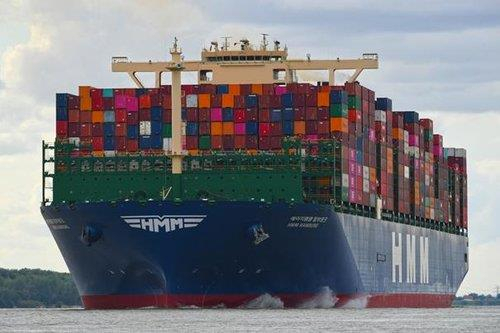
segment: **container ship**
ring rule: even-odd
[[[418,112],[393,110],[391,98],[377,96],[357,81],[364,69],[378,69],[378,54],[364,54],[358,59],[312,60],[309,54],[303,59],[288,59],[288,49],[276,41],[270,44],[265,36],[258,47],[243,39],[231,46],[227,39],[202,50],[200,61],[185,61],[176,39],[170,51],[171,61],[132,62],[125,57],[112,57],[112,71],[128,74],[138,88],[97,88],[80,85],[78,94],[56,93],[56,135],[54,143],[43,142],[43,187],[41,211],[74,280],[86,309],[157,307],[244,307],[267,295],[287,307],[304,307],[326,292],[336,307],[358,304],[363,307],[449,307],[468,269],[468,235],[466,150],[459,148],[443,148],[443,137],[433,131],[433,120],[419,117]],[[328,71],[328,82],[307,83],[298,81],[300,71]],[[145,88],[137,73],[149,73],[155,76],[155,87]],[[181,84],[182,72],[195,72],[199,84]],[[354,71],[345,83],[335,84],[335,72],[343,70]],[[161,84],[164,73],[171,75],[171,85]]]

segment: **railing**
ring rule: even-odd
[[[47,205],[51,203],[53,198],[53,179],[55,170],[54,161],[54,153],[55,149],[54,144],[49,144],[42,140],[42,201],[42,205]],[[49,190],[51,192],[51,196],[49,200],[48,194]]]

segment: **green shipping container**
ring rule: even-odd
[[[347,104],[334,104],[330,106],[330,116],[333,117],[342,117],[347,118],[348,116],[348,109]]]
[[[172,136],[172,125],[170,124],[163,124],[163,131],[162,129],[163,138],[171,138]]]
[[[104,88],[106,89],[103,89],[102,94],[103,97],[112,97],[114,96],[114,92],[113,89],[108,88]]]
[[[211,141],[210,136],[200,136],[199,139],[199,149],[204,150],[209,150],[211,147]]]
[[[361,109],[361,100],[360,96],[357,96],[352,95],[348,96],[348,108],[351,109]]]

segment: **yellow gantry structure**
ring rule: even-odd
[[[184,60],[176,37],[170,51],[171,61],[159,61],[135,62],[129,61],[127,57],[112,57],[112,72],[126,72],[140,89],[145,87],[136,75],[138,73],[155,73],[155,86],[160,87],[162,83],[162,73],[171,72],[172,78],[172,174],[180,174],[182,170],[182,158],[183,154],[181,140],[182,123],[181,116],[181,72],[197,72],[199,84],[284,84],[296,82],[297,71],[313,71],[324,70],[328,71],[329,84],[334,85],[335,71],[342,70],[355,70],[347,82],[354,82],[364,69],[378,69],[378,55],[374,53],[364,53],[360,59],[312,60],[308,54],[305,59],[288,59],[288,48],[280,48],[280,43],[275,41],[273,47],[269,49],[265,33],[260,48],[254,48],[247,39],[240,40],[237,48],[230,48],[226,36],[223,46],[219,47],[218,42],[212,42],[210,49],[203,48],[200,61]]]

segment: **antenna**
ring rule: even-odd
[[[269,34],[265,33],[261,33],[262,37],[262,42],[261,46],[262,50],[266,51],[267,49],[268,42],[267,41],[267,36],[269,36]]]
[[[233,37],[230,36],[224,36],[220,38],[224,39],[223,50],[226,51],[228,50],[229,45],[228,41]]]

